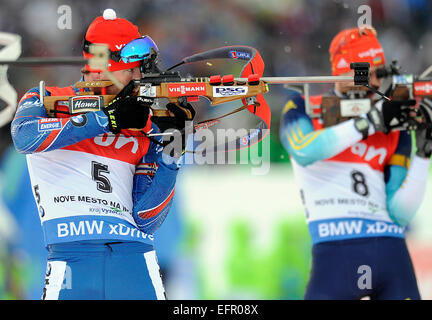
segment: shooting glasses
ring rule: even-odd
[[[109,58],[118,63],[121,59],[125,63],[129,63],[144,60],[150,56],[153,49],[156,53],[159,51],[156,44],[150,37],[146,35],[139,38],[133,40],[124,46],[121,50],[117,51],[113,51],[109,50]],[[84,38],[83,47],[84,52],[90,53],[90,47],[93,43]]]
[[[120,51],[120,58],[123,62],[128,63],[134,62],[147,59],[154,52],[159,52],[158,48],[154,41],[148,35],[141,37],[133,40],[124,46]]]

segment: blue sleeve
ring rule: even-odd
[[[400,133],[397,147],[389,162],[384,171],[386,184],[386,199],[388,211],[391,218],[400,225],[406,225],[404,216],[411,216],[411,212],[406,212],[407,210],[406,206],[401,206],[395,196],[397,192],[401,187],[407,176],[412,146],[411,135],[406,131],[400,131]]]
[[[406,176],[408,169],[409,161],[411,153],[411,148],[412,146],[410,133],[409,135],[407,131],[400,131],[399,139],[398,144],[394,153],[390,159],[389,165],[385,167],[385,172],[384,170],[386,185],[386,189],[387,197],[391,198],[394,194],[400,187]]]
[[[134,179],[133,190],[133,217],[139,229],[148,234],[153,234],[158,229],[165,219],[171,207],[174,194],[176,179],[179,170],[179,166],[173,158],[168,162],[162,152],[162,147],[151,140],[148,152],[137,167]],[[158,127],[152,124],[153,129],[158,132]]]
[[[304,100],[298,92],[290,90],[287,102],[284,107],[280,127],[280,137],[283,145],[289,154],[293,157],[296,162],[303,166],[311,164],[317,161],[327,159],[336,155],[355,143],[361,140],[361,134],[357,132],[354,126],[353,119],[325,129],[315,130],[310,117],[306,114]]]
[[[62,148],[109,131],[108,119],[102,111],[88,113],[67,118],[48,118],[45,108],[40,101],[38,88],[33,88],[27,92],[18,106],[17,111],[11,125],[11,134],[16,150],[20,153],[28,154],[49,151]],[[47,90],[44,94],[51,95]]]

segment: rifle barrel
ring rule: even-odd
[[[354,81],[354,76],[306,76],[302,77],[263,77],[259,79],[271,84],[278,84],[299,83],[330,83],[341,82]],[[247,82],[248,78],[235,78],[236,82],[237,81]]]
[[[25,58],[20,58],[16,60],[0,60],[0,65],[24,66],[52,65],[72,65],[85,64],[88,60],[81,57],[58,57],[52,58],[48,57],[44,58],[36,57],[29,57]]]

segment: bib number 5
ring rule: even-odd
[[[105,193],[111,193],[112,191],[112,187],[110,181],[105,174],[109,174],[110,172],[107,165],[94,161],[92,161],[92,178],[96,183],[97,190],[98,190]]]

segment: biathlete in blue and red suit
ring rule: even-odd
[[[108,69],[125,87],[121,92],[116,86],[107,87],[107,94],[118,94],[117,98],[102,110],[75,115],[60,113],[54,118],[48,116],[44,106],[41,102],[39,89],[35,88],[28,91],[21,100],[11,127],[11,131],[16,150],[26,155],[34,196],[39,212],[46,246],[49,251],[43,299],[165,299],[165,293],[153,244],[153,235],[167,216],[172,202],[181,156],[174,157],[165,153],[156,139],[151,141],[136,129],[154,133],[168,129],[181,130],[185,120],[192,120],[195,113],[190,105],[184,105],[190,111],[189,115],[174,104],[169,106],[175,117],[167,117],[160,122],[149,115],[150,102],[145,102],[127,93],[131,91],[131,80],[140,78],[140,61],[126,63],[118,59],[110,59]],[[141,37],[137,27],[125,19],[117,18],[113,10],[108,9],[91,23],[85,36],[85,43],[107,43],[111,52],[117,52],[130,41]],[[73,85],[65,88],[47,87],[44,96],[75,95],[79,91]],[[93,70],[86,64],[84,74],[84,81],[109,80],[101,70]],[[149,46],[158,49],[151,39],[147,38]],[[90,58],[90,54],[84,50],[84,58]]]

